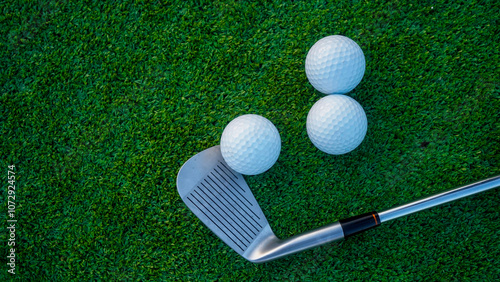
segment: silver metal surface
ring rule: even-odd
[[[491,178],[453,189],[403,205],[378,213],[382,223],[391,220],[429,208],[449,202],[498,187],[500,186],[500,176],[496,176]]]
[[[226,164],[221,155],[219,146],[215,146],[199,153],[187,161],[181,168],[177,177],[177,186],[179,194],[185,203],[196,216],[223,241],[239,254],[250,261],[257,263],[267,262],[293,253],[298,252],[344,238],[340,224],[336,223],[283,240],[278,239],[272,231],[262,211],[242,175],[234,171]]]
[[[219,145],[208,149],[194,156],[185,163],[178,173],[177,182],[178,192],[185,203],[198,218],[221,239],[239,254],[243,254],[265,228],[269,225],[259,206],[242,175],[234,171],[226,164],[221,155]]]
[[[344,232],[340,223],[338,222],[282,240],[276,237],[242,175],[231,169],[225,162],[221,154],[219,146],[214,146],[193,156],[181,168],[177,177],[177,189],[183,201],[198,218],[221,239],[235,251],[251,262],[258,263],[267,262],[291,254],[344,238]],[[500,186],[500,176],[491,178],[441,193],[378,213],[381,223],[397,218]]]
[[[335,223],[327,225],[323,227],[294,236],[285,240],[281,240],[272,234],[270,227],[266,227],[263,232],[263,233],[268,235],[263,236],[254,242],[251,247],[242,255],[248,260],[255,263],[261,263],[270,261],[295,253],[299,252],[325,244],[345,238],[340,223],[336,222]]]

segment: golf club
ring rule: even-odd
[[[219,146],[214,146],[199,153],[188,160],[180,169],[177,178],[177,189],[183,201],[196,216],[221,239],[235,251],[249,261],[256,263],[268,262],[284,256],[342,239],[394,219],[442,204],[495,188],[500,186],[500,176],[491,178],[450,190],[378,213],[375,211],[339,221],[314,230],[297,235],[285,240],[278,239],[274,234],[262,211],[242,175],[231,169],[225,162],[221,154]]]

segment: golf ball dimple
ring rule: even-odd
[[[352,90],[359,84],[363,77],[365,70],[365,58],[362,50],[357,43],[347,37],[339,35],[332,35],[321,39],[312,46],[307,55],[305,65],[306,76],[315,89],[325,94],[344,94]]]
[[[347,153],[353,150],[361,144],[367,132],[367,117],[361,105],[351,97],[343,95],[329,95],[316,102],[310,110],[307,117],[306,126],[308,135],[312,143],[320,150],[326,153],[331,154],[338,155]]]
[[[225,128],[222,134],[220,143],[222,156],[228,165],[234,170],[242,174],[249,175],[254,175],[262,173],[271,168],[277,160],[279,156],[281,148],[281,140],[278,131],[271,121],[261,116],[252,114],[246,114],[238,117],[231,121]]]

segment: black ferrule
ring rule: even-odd
[[[341,220],[339,221],[344,233],[344,237],[348,237],[358,233],[380,225],[380,220],[379,216],[377,212],[373,211],[373,212],[368,213]]]

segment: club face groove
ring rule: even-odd
[[[241,256],[258,237],[261,232],[269,225],[264,215],[242,175],[234,171],[226,164],[221,155],[219,146],[215,146],[199,153],[187,161],[179,171],[177,179],[177,186],[180,196],[191,211],[210,229],[221,239]]]

